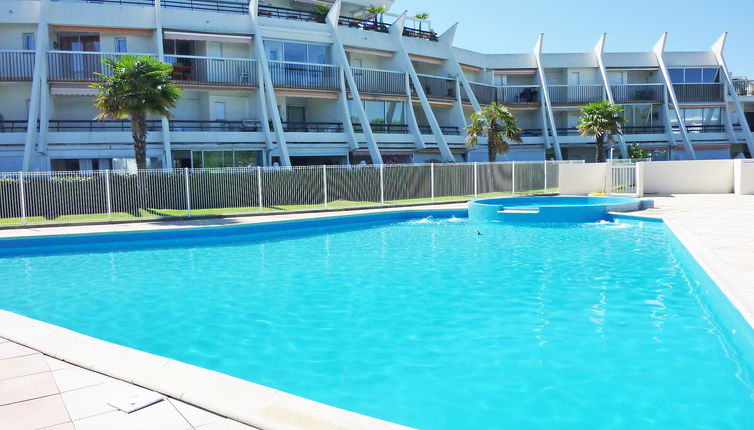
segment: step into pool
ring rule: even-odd
[[[335,406],[412,427],[429,430],[494,429],[751,429],[754,422],[752,329],[662,223],[617,220],[592,223],[504,223],[468,219],[465,211],[420,211],[219,228],[0,240],[0,308],[138,349],[216,370]]]
[[[564,196],[538,196],[536,197],[513,197],[476,200],[468,203],[469,217],[474,220],[484,220],[514,222],[595,222],[609,218],[608,213],[612,211],[623,212],[635,211],[652,206],[652,201],[623,197],[586,197]]]

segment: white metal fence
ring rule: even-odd
[[[611,181],[611,188],[612,194],[628,194],[635,195],[637,192],[637,179],[636,175],[637,165],[630,163],[625,164],[611,164],[611,172],[612,176]]]
[[[265,167],[209,169],[146,170],[137,172],[114,171],[26,172],[0,174],[0,226],[140,220],[181,217],[238,215],[295,211],[307,211],[464,201],[480,197],[553,193],[558,192],[558,167],[561,162],[503,162],[499,163],[481,163],[333,166],[315,166],[287,168]]]

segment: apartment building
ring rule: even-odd
[[[627,156],[626,147],[637,142],[659,159],[752,157],[754,142],[749,124],[754,122],[754,85],[745,79],[733,80],[723,58],[725,35],[706,52],[665,52],[665,35],[647,52],[625,53],[606,52],[604,35],[589,53],[545,53],[541,36],[530,53],[489,55],[452,47],[457,25],[438,35],[428,22],[402,15],[367,13],[371,0],[324,2],[308,0],[5,0],[0,9],[0,171],[128,168],[134,165],[129,121],[95,121],[94,90],[88,86],[100,79],[95,73],[109,73],[100,60],[125,54],[147,54],[174,65],[173,79],[184,92],[170,119],[150,118],[148,154],[151,167],[225,167],[232,166],[485,161],[485,143],[468,149],[464,129],[470,114],[491,102],[505,103],[516,116],[524,139],[507,154],[508,160],[593,159],[593,145],[575,130],[580,105],[599,99],[624,104],[627,121],[623,136],[615,142],[614,157]]]

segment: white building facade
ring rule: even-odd
[[[471,113],[492,102],[505,103],[517,117],[523,140],[506,155],[509,160],[594,159],[593,139],[581,137],[575,129],[580,105],[603,99],[624,105],[627,120],[622,137],[615,142],[614,157],[627,157],[627,147],[637,143],[660,160],[752,157],[754,146],[750,125],[754,119],[754,85],[746,79],[733,80],[723,58],[725,35],[706,52],[665,52],[665,35],[648,52],[606,53],[604,35],[591,53],[544,54],[541,36],[531,53],[488,55],[452,47],[456,26],[439,35],[432,31],[430,23],[406,17],[368,14],[369,1],[323,2],[308,0],[5,0],[0,11],[0,171],[119,169],[134,165],[129,121],[97,121],[94,104],[95,90],[89,87],[105,69],[100,60],[125,54],[151,55],[174,66],[173,79],[184,93],[169,119],[150,118],[148,154],[151,167],[228,167],[232,166],[485,161],[484,142],[474,149],[466,146],[464,128]]]

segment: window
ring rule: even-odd
[[[394,125],[406,125],[406,106],[405,102],[395,101],[384,101],[366,100],[364,105],[370,124],[375,125],[381,124]],[[373,131],[378,132],[383,131],[383,128],[378,128]],[[354,123],[358,123],[358,118],[353,118]]]
[[[670,77],[672,83],[716,83],[720,82],[720,70],[717,68],[670,68],[668,70]]]
[[[218,121],[225,121],[226,119],[226,107],[225,102],[215,102],[214,105],[214,112],[215,120]]]
[[[125,37],[118,37],[120,38],[115,38],[115,52],[118,53],[126,53],[127,51],[127,42]]]
[[[722,125],[721,108],[687,108],[685,109],[681,109],[681,116],[683,119],[685,125],[690,133],[711,132],[717,132],[722,131]],[[672,125],[677,126],[677,120],[674,114],[671,118]]]
[[[192,151],[191,159],[193,168],[212,168],[235,167],[253,167],[259,165],[260,156],[259,151],[240,150],[236,151],[202,151]]]
[[[34,33],[24,33],[22,36],[22,49],[25,50],[35,50]]]
[[[265,48],[267,52],[268,60],[273,61],[282,61],[321,64],[329,64],[330,60],[329,55],[329,47],[322,45],[265,40]]]

